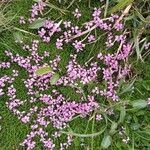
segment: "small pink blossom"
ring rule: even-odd
[[[99,121],[101,121],[103,118],[101,114],[97,114],[96,116],[96,120]]]
[[[88,42],[96,41],[94,40],[96,39],[94,35],[90,35],[88,38]]]
[[[78,8],[77,7],[73,13],[74,17],[76,17],[78,20],[81,16],[81,14]]]
[[[25,24],[26,22],[25,23],[25,18],[22,16],[21,15],[19,22],[21,24]]]
[[[147,99],[147,104],[150,105],[150,98]]]
[[[71,21],[65,21],[63,22],[65,29],[66,27],[66,29],[71,27]]]
[[[62,48],[63,44],[63,39],[57,39],[56,44],[56,48],[59,49],[64,49]]]
[[[73,44],[73,45],[75,48],[77,52],[82,51],[85,46],[86,45],[81,42],[82,41],[77,41],[77,39]]]

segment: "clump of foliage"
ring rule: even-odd
[[[137,77],[132,72],[131,54],[134,55],[134,47],[136,50],[137,58],[142,60],[142,53],[139,52],[140,43],[144,42],[143,49],[149,49],[150,46],[147,39],[138,42],[137,36],[133,36],[133,41],[130,28],[126,26],[126,21],[132,21],[133,18],[128,18],[128,14],[132,6],[132,0],[122,1],[108,11],[108,2],[101,1],[101,5],[106,7],[94,7],[86,20],[82,22],[83,14],[79,7],[69,10],[75,2],[73,0],[68,7],[68,10],[58,7],[47,1],[38,0],[32,6],[30,18],[27,19],[23,16],[20,17],[19,23],[23,26],[29,26],[30,32],[20,29],[14,33],[15,40],[21,45],[24,55],[7,50],[5,51],[5,55],[10,61],[4,61],[0,63],[0,69],[10,69],[12,74],[0,77],[0,96],[7,96],[7,100],[6,105],[9,110],[14,113],[19,120],[24,124],[29,124],[30,131],[20,145],[24,147],[28,150],[36,148],[37,144],[46,149],[68,149],[73,147],[77,139],[84,142],[80,144],[78,149],[85,149],[89,148],[88,139],[90,142],[90,149],[94,149],[94,140],[98,138],[98,143],[96,147],[105,149],[109,148],[116,149],[126,148],[127,149],[140,146],[134,142],[140,138],[147,140],[145,142],[146,148],[149,134],[148,128],[143,122],[147,122],[147,120],[140,120],[138,123],[137,115],[141,116],[144,109],[148,111],[150,103],[149,98],[145,99],[137,99],[130,102],[130,99],[134,93],[134,85]],[[21,71],[25,71],[28,75],[24,78],[21,77],[21,82],[25,87],[26,99],[21,99],[17,94],[17,89],[15,83]],[[38,53],[42,42],[49,46],[53,44],[53,47],[58,53],[51,57],[52,50],[44,49],[42,54]],[[31,44],[26,44],[28,43],[24,38],[21,32],[28,33],[31,35],[37,34]],[[49,17],[49,8],[56,11],[61,16],[56,19]],[[84,126],[81,131],[72,125],[77,121],[83,122]],[[19,69],[11,69],[11,65],[16,64],[21,68]],[[71,17],[67,18],[62,15],[69,13]],[[115,13],[122,8],[123,12]],[[65,65],[61,65],[65,61]],[[88,5],[91,5],[90,0]],[[78,127],[81,124],[77,123]],[[134,112],[136,115],[132,115]],[[141,148],[145,146],[141,145]],[[33,30],[34,34],[31,33]]]
[[[12,20],[14,19],[14,15],[13,17],[10,11],[8,11],[9,3],[4,3],[4,1],[1,1],[0,4],[0,32],[2,32],[2,31],[10,29]]]

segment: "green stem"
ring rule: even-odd
[[[13,29],[21,32],[35,36],[39,36],[37,35],[32,33],[22,29],[15,27]]]

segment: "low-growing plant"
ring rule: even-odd
[[[22,124],[27,124],[30,130],[23,141],[20,141],[20,146],[28,150],[36,149],[38,145],[41,149],[58,149],[62,150],[67,149],[122,149],[149,148],[148,144],[150,137],[148,119],[142,119],[143,111],[149,112],[150,98],[142,99],[131,99],[136,92],[134,87],[139,76],[131,72],[134,66],[130,63],[131,59],[131,55],[134,55],[134,48],[136,48],[137,59],[144,59],[141,50],[144,51],[144,47],[149,48],[148,42],[134,32],[132,37],[131,27],[126,25],[126,21],[133,21],[128,14],[137,12],[136,16],[143,20],[137,9],[134,8],[133,0],[126,0],[118,2],[112,9],[108,10],[109,6],[109,1],[104,2],[103,0],[100,3],[102,7],[91,7],[91,14],[88,19],[82,20],[83,15],[80,6],[70,8],[77,2],[73,1],[69,2],[59,1],[59,3],[64,3],[68,6],[67,10],[47,1],[38,0],[32,5],[31,14],[28,19],[23,16],[20,17],[19,23],[23,26],[27,26],[30,31],[16,28],[17,32],[14,33],[15,41],[19,43],[23,51],[23,56],[19,53],[14,53],[9,50],[5,50],[5,57],[9,58],[9,61],[0,62],[0,69],[10,69],[12,75],[3,75],[0,79],[0,96],[7,96],[6,107],[20,120]],[[25,86],[25,91],[26,99],[20,98],[18,95],[19,88],[16,84],[18,78],[21,78],[20,83]],[[27,41],[23,41],[22,32],[32,35],[37,34],[30,45]],[[58,12],[60,16],[57,19],[49,16],[49,8]],[[40,54],[40,47],[44,43],[44,51]],[[27,74],[25,77],[19,76],[23,70]],[[18,65],[20,69],[11,69],[14,64]],[[147,81],[143,85],[146,90],[149,90]],[[52,49],[47,49],[45,45],[49,46],[53,45]],[[144,45],[142,50],[140,47],[144,41]],[[90,0],[86,6],[91,6]],[[67,18],[67,15],[71,16],[71,20]]]

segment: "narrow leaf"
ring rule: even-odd
[[[135,80],[136,82],[136,77],[134,80],[133,78],[133,81],[125,86],[123,88],[122,92],[120,92],[120,95],[130,91],[132,90]]]
[[[101,131],[89,134],[82,134],[76,133],[72,131],[68,132],[64,131],[59,131],[64,134],[71,135],[78,137],[85,138],[91,137],[95,137],[100,135],[105,131],[106,127],[106,126],[102,128]]]
[[[21,43],[23,42],[23,34],[22,33],[17,31],[18,32],[14,32],[13,35],[15,39],[16,42]]]
[[[136,28],[133,32],[134,44],[135,49],[137,54],[137,60],[141,59],[142,60],[140,48],[139,43],[139,34],[140,34]],[[140,32],[141,32],[141,31],[140,30]]]
[[[133,107],[139,109],[145,108],[147,106],[147,102],[144,100],[137,100],[138,101],[134,101],[132,104]]]
[[[134,0],[120,0],[117,5],[114,6],[109,12],[110,14],[121,10],[126,6],[132,3]]]
[[[53,3],[47,2],[46,5],[51,8],[61,12],[61,13],[65,14],[65,12],[69,12],[70,11],[66,10],[60,8],[55,5],[51,4]]]
[[[139,9],[133,8],[136,10],[136,14],[143,22],[148,23],[149,23],[149,20],[148,19],[143,17],[143,15],[137,10]]]
[[[145,80],[147,81],[142,81],[142,86],[148,91],[150,91],[150,80]]]
[[[111,145],[112,139],[110,135],[106,135],[103,139],[101,145],[102,148],[105,149],[106,149]]]
[[[30,27],[28,28],[33,29],[37,29],[43,26],[46,20],[47,19],[38,19],[36,20],[28,26]]]
[[[121,107],[120,116],[118,123],[122,123],[123,122],[126,115],[126,111],[124,107]]]
[[[50,81],[51,85],[55,85],[59,78],[61,78],[58,76],[60,75],[56,73],[51,77]]]
[[[112,122],[111,128],[109,133],[112,135],[115,133],[118,125],[116,122]]]
[[[44,67],[40,68],[34,72],[36,73],[34,74],[41,76],[48,73],[52,72],[52,70],[50,66],[46,66]]]

